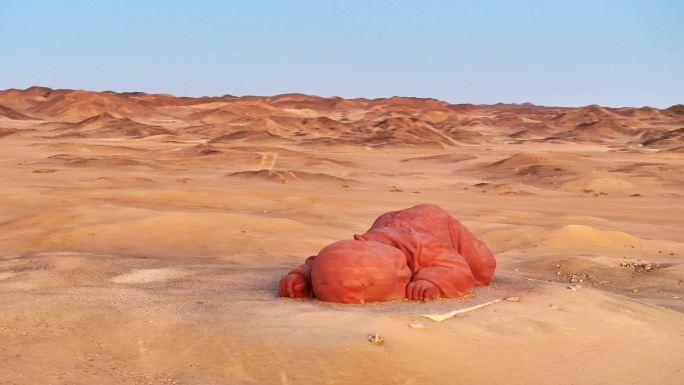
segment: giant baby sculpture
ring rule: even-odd
[[[335,242],[322,249],[316,256],[309,257],[306,262],[281,279],[279,287],[280,296],[293,298],[314,296],[323,301],[345,303],[359,303],[406,298],[425,301],[438,298],[457,297],[470,293],[474,286],[487,284],[492,280],[496,264],[494,257],[488,247],[446,211],[433,204],[422,204],[403,210],[386,213],[377,218],[369,230],[364,235],[354,235],[354,239]]]

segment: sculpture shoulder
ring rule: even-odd
[[[426,226],[432,226],[442,224],[447,224],[450,216],[446,211],[435,205],[431,204],[422,204],[398,211],[393,211],[380,215],[374,222],[370,229],[383,227],[408,228],[414,228],[422,229]]]

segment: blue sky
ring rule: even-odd
[[[437,98],[457,103],[529,102],[548,105],[666,106],[684,102],[684,1],[514,1],[453,1],[293,0],[271,1],[58,1],[4,0],[0,12],[0,88],[24,88],[32,85],[100,90],[160,92],[191,96],[232,94],[237,95],[265,95],[298,92],[327,96],[360,97],[412,96]]]

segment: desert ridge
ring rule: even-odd
[[[191,98],[157,94],[100,92],[76,90],[57,90],[41,87],[32,87],[25,90],[12,89],[0,91],[0,117],[7,129],[14,129],[12,121],[27,123],[46,137],[67,137],[98,138],[167,136],[187,139],[191,137],[214,142],[248,140],[258,140],[314,146],[361,145],[373,147],[404,146],[441,148],[485,141],[602,143],[620,145],[627,144],[656,149],[672,149],[681,144],[684,115],[680,104],[662,110],[650,107],[632,108],[611,108],[592,105],[577,108],[536,106],[531,104],[455,105],[432,99],[397,97],[382,99],[355,99],[327,98],[298,94],[289,94],[266,97],[247,96],[243,97],[228,96]]]

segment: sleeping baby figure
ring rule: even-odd
[[[458,297],[470,293],[475,286],[488,284],[492,280],[496,264],[494,257],[489,248],[446,211],[433,204],[422,204],[407,209],[386,213],[377,218],[369,230],[363,235],[354,235],[354,239],[335,242],[325,247],[315,256],[309,257],[305,263],[282,278],[279,287],[279,296],[296,298],[313,296],[323,301],[343,303],[359,303],[407,298],[425,301],[438,298]]]

